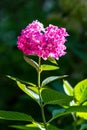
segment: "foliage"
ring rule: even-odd
[[[40,110],[36,103],[35,102],[20,90],[16,87],[15,88],[16,84],[6,78],[5,75],[11,75],[18,78],[32,82],[36,85],[36,72],[33,71],[34,69],[26,63],[24,62],[22,58],[22,54],[18,51],[16,46],[17,36],[18,36],[21,29],[25,27],[28,23],[35,19],[37,19],[44,23],[46,28],[46,26],[50,23],[54,24],[60,27],[62,26],[66,27],[69,33],[70,37],[68,38],[68,42],[66,43],[67,49],[67,54],[66,56],[62,58],[57,62],[59,66],[57,67],[61,66],[60,69],[46,72],[47,71],[42,72],[42,80],[46,79],[49,76],[48,73],[51,75],[59,75],[68,74],[68,80],[74,87],[77,82],[78,82],[84,79],[87,75],[87,48],[86,50],[87,44],[87,7],[86,0],[73,0],[74,1],[68,0],[36,0],[38,1],[32,0],[25,0],[27,1],[21,0],[16,1],[6,0],[2,0],[4,1],[0,1],[0,19],[1,17],[0,24],[0,100],[0,109],[3,110],[1,109],[12,111],[19,111],[25,113],[31,113],[34,118],[36,119],[38,114]],[[67,121],[65,116],[56,119],[52,122],[61,128],[67,127],[68,124],[72,124],[72,116],[67,116]],[[62,86],[61,80],[55,80],[55,82],[51,82],[51,83],[47,85],[53,89],[54,88],[57,90],[63,91],[61,86]],[[6,126],[9,124],[9,121],[3,122],[5,121],[0,121],[0,129],[6,130],[11,129]],[[46,110],[47,120],[50,117],[49,112],[52,106],[49,105],[45,106]],[[81,120],[82,126],[81,130],[82,128],[86,129],[87,127],[85,120]],[[50,66],[50,61],[48,61],[44,63],[46,64],[47,62]],[[67,130],[69,129],[73,129],[71,125]],[[33,59],[37,60],[34,56]],[[55,62],[53,61],[52,66]],[[72,90],[71,88],[71,93],[73,93]],[[37,109],[34,108],[35,105]],[[33,108],[33,111],[30,110]],[[79,125],[79,122],[76,123]],[[57,108],[56,105],[55,108]],[[87,103],[82,103],[85,104]],[[26,108],[24,107],[27,106]]]
[[[71,86],[66,80],[63,80],[63,87],[66,94],[56,91],[50,88],[48,88],[47,84],[55,80],[66,77],[67,76],[54,76],[48,77],[44,80],[43,80],[41,84],[40,77],[39,77],[38,78],[38,84],[36,84],[36,85],[30,82],[26,82],[10,76],[7,76],[16,82],[19,88],[23,91],[30,97],[41,107],[41,111],[42,115],[43,123],[39,122],[33,118],[32,118],[31,114],[29,115],[23,113],[8,111],[4,111],[0,110],[0,119],[3,120],[11,120],[22,121],[31,122],[31,124],[21,125],[12,125],[11,127],[19,129],[26,129],[45,130],[51,129],[55,128],[55,130],[61,128],[56,128],[56,126],[52,126],[51,123],[54,120],[62,116],[64,116],[70,113],[75,120],[78,120],[73,122],[77,122],[80,119],[77,119],[77,117],[84,118],[82,119],[87,119],[87,98],[86,89],[87,79],[84,80],[78,83],[74,88],[74,90]],[[41,75],[39,75],[43,70],[44,72],[44,69],[40,69],[40,67],[42,67],[40,62],[40,58],[39,56],[39,61],[38,63],[35,61],[27,57],[24,57],[25,61],[29,64],[36,68],[38,75],[39,76]],[[44,110],[46,105],[52,105],[50,106],[56,105],[60,107],[61,108],[57,108],[53,107],[50,114],[51,114],[50,118],[47,120],[45,119],[45,115]],[[77,123],[75,123],[73,127],[73,129],[77,130],[78,125]],[[83,129],[82,124],[79,124],[79,129]],[[45,65],[45,69],[46,71],[48,67],[48,65]],[[41,85],[41,86],[38,85],[42,84]],[[85,91],[85,95],[84,93]],[[49,127],[50,125],[50,129]]]

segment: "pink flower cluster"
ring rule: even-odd
[[[43,24],[36,20],[37,21],[34,21],[30,24],[24,29],[22,31],[20,36],[18,36],[18,40],[17,44],[19,49],[23,51],[24,54],[31,55],[36,55],[41,57],[45,60],[49,57],[55,58],[56,59],[60,59],[58,58],[66,54],[65,49],[66,51],[66,46],[63,44],[66,42],[66,38],[64,37],[68,36],[68,33],[67,33],[65,28],[59,28],[56,26],[50,24],[48,27],[44,28]]]

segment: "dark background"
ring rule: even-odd
[[[53,71],[49,73],[44,73],[43,78],[47,77],[49,75],[62,75],[66,74],[69,75],[67,79],[73,87],[80,81],[86,78],[87,78],[87,0],[4,0],[0,1],[0,108],[1,110],[22,111],[20,112],[30,113],[31,115],[39,121],[40,117],[37,118],[39,112],[40,114],[38,106],[25,94],[17,87],[16,83],[7,78],[6,75],[10,75],[24,80],[29,81],[36,83],[37,77],[35,70],[24,61],[22,52],[20,52],[17,48],[17,36],[20,35],[21,30],[34,20],[38,20],[43,23],[45,27],[49,25],[49,24],[53,24],[59,27],[65,27],[70,35],[67,39],[66,45],[67,47],[67,53],[68,54],[63,57],[62,56],[58,62],[60,68],[61,69],[57,71]],[[0,129],[4,130],[13,129],[11,128],[7,128],[8,124],[17,124],[17,122],[5,121],[0,120]],[[55,81],[57,82],[51,84],[51,86],[57,89],[59,85],[63,82],[59,81],[59,82]],[[59,125],[57,119],[56,124],[57,125]],[[48,117],[49,117],[49,113],[47,112],[48,113]],[[61,128],[61,123],[60,126]]]

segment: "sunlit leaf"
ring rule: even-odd
[[[73,99],[73,97],[67,95],[54,90],[47,88],[43,89],[42,88],[41,96],[42,94],[42,98],[44,102],[44,105],[49,104],[55,104],[63,106],[69,106],[70,101],[74,100]]]
[[[0,119],[6,120],[10,120],[21,121],[28,121],[30,122],[34,121],[31,116],[29,116],[26,114],[18,112],[6,111],[0,110]]]
[[[23,130],[39,130],[41,129],[35,126],[31,126],[31,125],[27,127],[28,126],[20,125],[15,125],[11,126],[11,127]]]
[[[55,80],[67,77],[67,75],[62,75],[64,76],[51,76],[42,81],[41,87],[42,85],[42,87]]]
[[[44,130],[46,129],[42,127],[42,125],[36,122],[33,122],[33,124],[21,125],[12,125],[11,127],[23,130]]]
[[[79,116],[79,117],[87,120],[87,113],[83,112],[77,112],[76,115]],[[86,102],[82,104],[84,105],[82,106],[87,106],[87,102]]]
[[[49,57],[48,60],[49,61],[54,64],[58,65],[56,60],[53,58]]]
[[[12,125],[11,127],[23,130],[40,130],[42,129],[38,128],[39,127],[34,124],[30,124],[28,125]]]
[[[63,87],[66,94],[70,96],[73,96],[73,89],[69,83],[67,82],[69,81],[63,80]]]
[[[38,88],[36,87],[27,86],[27,88],[38,94]]]
[[[43,64],[42,66],[41,64],[41,71],[47,71],[59,69],[59,67],[58,66],[50,65]]]
[[[74,88],[74,96],[75,98],[78,102],[80,104],[87,100],[87,79],[84,80],[79,82]]]
[[[37,102],[39,103],[39,96],[33,89],[32,91],[32,87],[25,87],[27,86],[18,81],[16,81],[18,86],[19,86],[19,88],[32,98]]]
[[[24,60],[29,64],[32,66],[38,71],[39,68],[37,63],[32,59],[28,58],[29,57],[24,56]]]

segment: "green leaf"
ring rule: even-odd
[[[83,112],[87,113],[87,106],[72,106],[66,109],[64,108],[53,110],[52,114],[52,118],[47,122],[50,122],[59,117],[62,116],[69,114],[73,112]]]
[[[29,64],[32,66],[38,71],[39,67],[37,63],[32,59],[28,58],[29,57],[24,56],[24,60]]]
[[[0,110],[0,119],[6,120],[10,120],[21,121],[28,121],[30,122],[34,121],[31,116],[29,116],[26,114],[18,112],[6,111]]]
[[[78,112],[77,111],[76,116],[80,116],[79,117],[84,119],[87,120],[87,113],[83,112]],[[86,106],[87,106],[87,102],[86,102],[81,105]]]
[[[33,122],[33,124],[21,125],[12,125],[11,127],[19,129],[28,130],[44,130],[46,129],[42,127],[42,125],[36,122]]]
[[[67,82],[69,81],[63,80],[63,87],[66,94],[70,96],[73,96],[73,89],[69,83]]]
[[[42,128],[40,124],[38,127],[38,125],[34,123],[35,124],[22,125],[12,125],[11,127],[23,130],[45,130],[45,128]],[[48,130],[54,130],[52,129],[56,130],[60,130],[60,129],[50,124],[47,125]]]
[[[47,71],[59,69],[59,67],[58,66],[50,65],[43,64],[42,66],[41,64],[41,71]]]
[[[55,80],[67,77],[67,75],[62,75],[64,76],[51,76],[42,81],[41,87],[42,85],[42,87]]]
[[[33,91],[36,89],[36,86],[34,90],[34,86],[32,90],[32,87],[25,87],[27,86],[18,81],[16,81],[18,86],[19,86],[19,88],[32,98],[38,103],[39,103],[39,95],[35,92],[37,91]]]
[[[39,128],[34,124],[30,124],[28,125],[12,125],[11,127],[23,130],[42,130]]]
[[[58,65],[56,60],[53,58],[49,57],[48,60],[49,61],[54,64]]]
[[[12,76],[7,75],[7,77],[15,81],[19,81],[19,82],[27,84],[31,86],[36,87],[36,85],[30,82],[25,81],[14,77]]]
[[[11,76],[6,76],[15,81],[16,81],[17,84],[19,88],[23,91],[29,96],[35,100],[35,101],[39,103],[39,99],[38,92],[36,85],[32,83],[23,81],[18,79]],[[27,86],[24,84],[23,83],[23,82],[32,86],[34,87]]]
[[[44,88],[43,90],[42,88],[41,96],[42,94],[42,98],[44,102],[44,105],[51,104],[55,104],[63,106],[69,106],[70,103],[73,99],[73,97],[66,95],[54,90],[48,88]]]
[[[87,100],[87,79],[86,79],[82,81],[77,84],[74,89],[74,96],[75,98],[78,102],[80,104]]]

